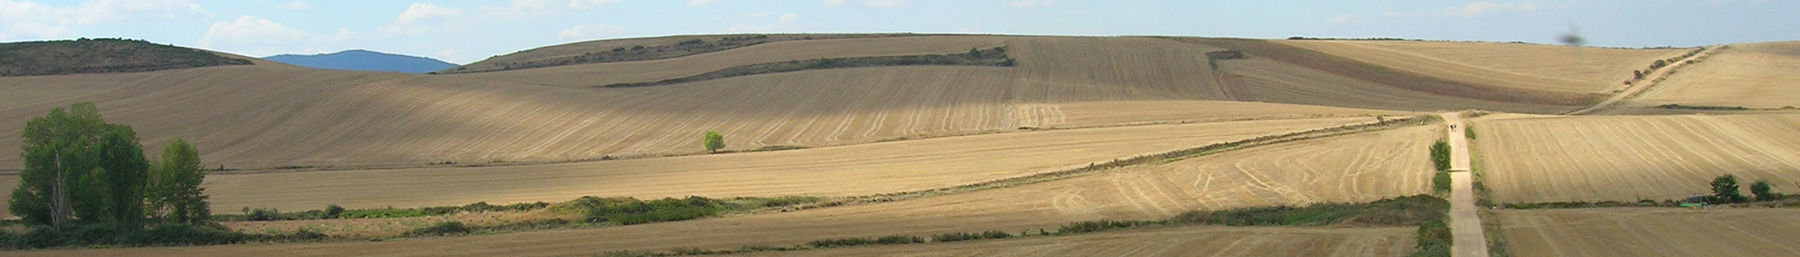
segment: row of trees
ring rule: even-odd
[[[1707,202],[1718,204],[1731,203],[1739,203],[1748,202],[1751,198],[1743,196],[1740,192],[1737,176],[1728,174],[1716,178],[1709,184],[1713,192],[1712,196],[1707,197]],[[1754,196],[1754,201],[1770,201],[1784,199],[1785,195],[1773,192],[1772,185],[1765,181],[1758,180],[1751,185],[1751,191]]]
[[[206,222],[210,213],[206,201],[207,197],[199,185],[204,178],[197,150],[184,140],[178,139],[168,145],[158,160],[152,161],[145,156],[136,134],[130,126],[105,122],[93,103],[76,103],[67,109],[57,108],[45,116],[35,118],[27,123],[23,136],[24,169],[20,173],[21,183],[8,200],[10,211],[29,225],[42,225],[62,230],[77,226],[105,226],[121,232],[141,230],[147,223],[158,222],[189,224]]]

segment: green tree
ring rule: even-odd
[[[1772,185],[1765,181],[1759,180],[1751,185],[1751,191],[1756,201],[1769,201],[1781,198],[1779,194],[1774,193],[1772,190]]]
[[[98,146],[100,168],[95,172],[88,175],[98,183],[89,184],[97,186],[95,191],[101,196],[85,199],[99,202],[100,213],[94,216],[100,221],[110,224],[122,231],[133,231],[143,227],[144,221],[145,187],[149,166],[134,131],[128,126],[109,123]]]
[[[82,193],[82,178],[97,169],[97,144],[106,125],[92,103],[75,103],[67,109],[57,107],[45,116],[35,118],[27,122],[22,138],[22,157],[24,166],[20,173],[21,183],[9,200],[9,210],[28,224],[49,225],[59,229],[70,227],[73,219],[75,194]]]
[[[120,230],[133,230],[141,228],[143,219],[143,187],[148,166],[134,132],[128,126],[105,123],[93,103],[75,103],[65,110],[58,107],[45,116],[35,118],[28,122],[22,137],[22,156],[25,164],[20,173],[21,183],[9,200],[9,210],[29,224],[47,225],[64,230],[75,223],[111,225]]]
[[[707,151],[716,153],[719,150],[725,147],[725,144],[723,139],[723,135],[716,131],[708,131],[704,136],[704,146]]]
[[[1737,182],[1737,178],[1733,175],[1728,174],[1716,178],[1710,185],[1713,192],[1712,201],[1715,203],[1732,203],[1743,202],[1747,199],[1739,193],[1739,187]]]
[[[146,204],[150,215],[169,222],[180,223],[198,223],[206,221],[210,215],[210,208],[206,201],[208,197],[200,186],[205,177],[198,151],[184,139],[177,139],[166,146],[159,161],[155,162],[150,171],[148,188],[146,194]]]

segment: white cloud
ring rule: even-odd
[[[1540,6],[1534,3],[1529,2],[1521,3],[1496,3],[1485,1],[1471,3],[1459,8],[1447,8],[1440,12],[1440,16],[1469,17],[1478,16],[1487,13],[1509,11],[1531,11],[1538,10]]]
[[[1327,23],[1334,24],[1343,24],[1352,21],[1354,18],[1354,16],[1350,14],[1346,14],[1342,15],[1336,16],[1327,20]]]
[[[1014,8],[1040,7],[1044,6],[1048,6],[1056,4],[1056,0],[1021,0],[1019,1],[1008,2],[1008,6]]]
[[[411,24],[419,21],[437,18],[445,18],[459,16],[465,12],[462,9],[422,3],[413,3],[397,17],[397,23],[402,24]]]
[[[595,38],[619,35],[624,31],[624,27],[620,26],[604,24],[594,24],[590,25],[580,25],[563,30],[557,34],[560,39],[566,40],[573,39],[580,39]]]
[[[829,6],[836,6],[841,5],[845,3],[845,0],[823,0],[823,4]]]
[[[716,1],[712,0],[691,0],[685,5],[690,6],[707,6],[712,5],[716,3]]]
[[[183,0],[102,0],[83,3],[72,11],[77,24],[87,24],[174,19],[196,17],[208,17],[212,15],[197,4]]]
[[[44,39],[74,35],[74,28],[89,25],[119,23],[140,23],[164,20],[211,17],[211,14],[197,4],[184,0],[102,0],[88,1],[63,7],[57,7],[30,1],[0,0],[0,38],[17,39],[23,37],[29,39]]]
[[[199,46],[208,47],[227,45],[263,45],[288,43],[308,38],[308,33],[269,20],[246,15],[231,22],[217,22],[211,25],[203,36],[196,42]]]
[[[571,0],[569,6],[577,9],[587,9],[601,6],[620,2],[618,0]]]
[[[312,4],[304,1],[295,0],[291,1],[285,3],[281,5],[281,8],[289,10],[295,10],[306,9],[312,7]]]
[[[792,22],[798,19],[800,17],[796,14],[792,13],[789,13],[779,16],[778,21],[783,23],[787,23]]]

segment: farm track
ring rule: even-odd
[[[1800,209],[1783,208],[1771,209],[1758,208],[1697,210],[1665,208],[1586,208],[1582,209],[1508,210],[1498,212],[1512,251],[1519,256],[1800,256],[1800,247],[1792,243],[1792,238],[1800,238]]]
[[[1800,132],[1800,115],[1784,114],[1757,114],[1751,115],[1616,116],[1523,118],[1477,121],[1474,126],[1482,128],[1483,143],[1477,146],[1485,158],[1486,185],[1493,190],[1495,203],[1575,201],[1624,201],[1678,199],[1707,192],[1706,182],[1719,175],[1735,174],[1743,181],[1767,180],[1780,186],[1800,180],[1800,142],[1787,139]]]
[[[1660,69],[1655,70],[1652,74],[1646,76],[1637,83],[1640,85],[1634,85],[1616,93],[1609,97],[1605,100],[1585,108],[1567,113],[1569,115],[1578,115],[1591,113],[1600,110],[1614,107],[1623,101],[1638,96],[1644,92],[1649,91],[1661,84],[1668,78],[1682,68],[1691,65],[1691,61],[1702,60],[1711,55],[1720,51],[1720,47],[1714,47],[1706,49],[1699,53],[1676,61]]]
[[[1489,250],[1478,211],[1480,207],[1476,205],[1476,198],[1474,193],[1469,144],[1464,134],[1468,126],[1459,113],[1451,112],[1440,114],[1449,126],[1445,131],[1445,139],[1451,150],[1450,170],[1443,172],[1450,172],[1452,183],[1449,215],[1451,232],[1453,236],[1452,255],[1460,257],[1489,257]]]

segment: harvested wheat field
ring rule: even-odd
[[[788,252],[775,252],[733,255],[738,256],[1403,256],[1413,251],[1412,230],[1407,228],[1336,228],[1332,229],[1286,228],[1195,227],[1141,231],[1127,231],[1073,236],[901,246],[885,246]]]
[[[1800,87],[1791,86],[1800,79],[1800,46],[1800,42],[1789,41],[1730,45],[1711,56],[1683,68],[1634,99],[1642,105],[1661,105],[1666,104],[1758,108],[1780,108],[1800,105]]]
[[[924,139],[799,150],[519,166],[467,167],[221,174],[209,175],[205,184],[215,210],[235,210],[246,207],[298,210],[319,209],[331,203],[356,208],[443,206],[474,203],[557,202],[584,196],[620,196],[649,198],[696,196],[717,197],[763,196],[853,196],[940,188],[1082,167],[1091,164],[1261,136],[1374,121],[1373,117],[1221,122],[1178,125],[1159,125],[1044,131]],[[17,177],[4,177],[0,181],[16,181]]]
[[[301,253],[322,255],[382,252],[473,255],[519,253],[523,249],[570,249],[557,254],[588,254],[616,250],[663,250],[677,248],[732,249],[748,245],[793,245],[819,239],[880,236],[897,234],[926,236],[940,233],[990,230],[1013,231],[1056,228],[1069,222],[1103,219],[1163,219],[1183,211],[1322,202],[1364,202],[1376,198],[1410,195],[1424,192],[1431,172],[1423,152],[1428,141],[1440,134],[1434,126],[1413,126],[1404,128],[1269,145],[1242,150],[1145,167],[1133,167],[1057,181],[899,201],[688,221],[586,229],[540,231],[416,240],[292,245],[249,245],[139,249],[143,255]],[[1297,160],[1320,160],[1317,166],[1286,168],[1267,166]],[[1287,154],[1255,154],[1295,148],[1312,150]],[[46,252],[45,254],[80,254],[99,253],[87,251]],[[1238,170],[1208,170],[1225,166],[1246,166]],[[1263,160],[1242,162],[1246,158]]]
[[[583,88],[618,83],[647,82],[694,75],[736,66],[763,63],[825,58],[943,54],[965,52],[972,48],[984,49],[1003,46],[1004,38],[975,36],[906,36],[868,38],[801,40],[768,43],[684,57],[639,61],[567,65],[500,72],[487,72],[448,75],[446,77],[503,81],[565,87]],[[551,49],[532,49],[514,55],[531,55]],[[592,49],[597,53],[606,49]],[[495,58],[513,58],[509,55]],[[479,63],[468,67],[479,67]]]
[[[1476,42],[1381,41],[1369,40],[1288,40],[1283,43],[1414,73],[1461,81],[1523,89],[1576,93],[1608,92],[1625,86],[1623,82],[1633,78],[1633,71],[1645,69],[1656,60],[1676,57],[1693,49],[1619,49],[1512,43]]]
[[[1592,208],[1588,209],[1512,210],[1498,212],[1503,232],[1509,240],[1511,250],[1518,256],[1800,256],[1800,246],[1793,243],[1793,238],[1800,238],[1800,209],[1764,209],[1760,208],[1695,210],[1659,208]]]
[[[1756,115],[1609,116],[1525,118],[1476,121],[1472,127],[1481,137],[1473,141],[1475,154],[1486,175],[1485,185],[1493,191],[1494,200],[1499,203],[1615,200],[1622,201],[1683,199],[1688,196],[1709,193],[1707,183],[1717,176],[1731,174],[1739,176],[1741,181],[1767,180],[1781,188],[1800,180],[1800,141],[1793,140],[1793,135],[1800,134],[1800,115],[1784,114]]]
[[[0,78],[10,100],[0,107],[0,134],[18,134],[25,120],[74,101],[94,101],[114,121],[135,125],[147,145],[159,145],[177,136],[194,140],[210,163],[230,169],[264,169],[280,167],[412,167],[437,164],[531,163],[697,153],[697,136],[710,129],[725,133],[729,150],[747,150],[770,146],[818,146],[855,144],[891,139],[984,133],[1028,127],[1086,126],[1165,121],[1210,107],[1120,102],[1223,99],[1212,83],[1203,55],[1206,46],[1155,38],[991,37],[1006,44],[1019,61],[1018,67],[917,66],[819,70],[758,75],[646,88],[566,88],[541,86],[531,82],[481,78],[542,69],[437,76],[319,70],[280,65],[196,68],[142,73]],[[1271,102],[1306,103],[1316,99],[1345,98],[1332,79],[1287,83],[1306,93],[1266,98]],[[1063,104],[1078,108],[1088,102],[1116,102],[1106,107],[1147,117],[1064,117]],[[1359,112],[1286,104],[1264,110],[1270,116],[1281,116]],[[1404,110],[1430,110],[1467,106],[1468,102],[1405,100],[1430,94],[1414,94],[1397,100],[1411,104],[1391,107]],[[0,166],[17,164],[17,138],[0,138]],[[712,62],[719,56],[752,49],[736,49],[668,60]],[[804,47],[833,40],[781,42],[751,47]],[[605,76],[569,75],[569,79],[591,79]],[[927,37],[903,37],[885,40],[922,40]],[[1383,109],[1377,104],[1351,107]],[[1373,84],[1353,84],[1359,87],[1382,88]]]

